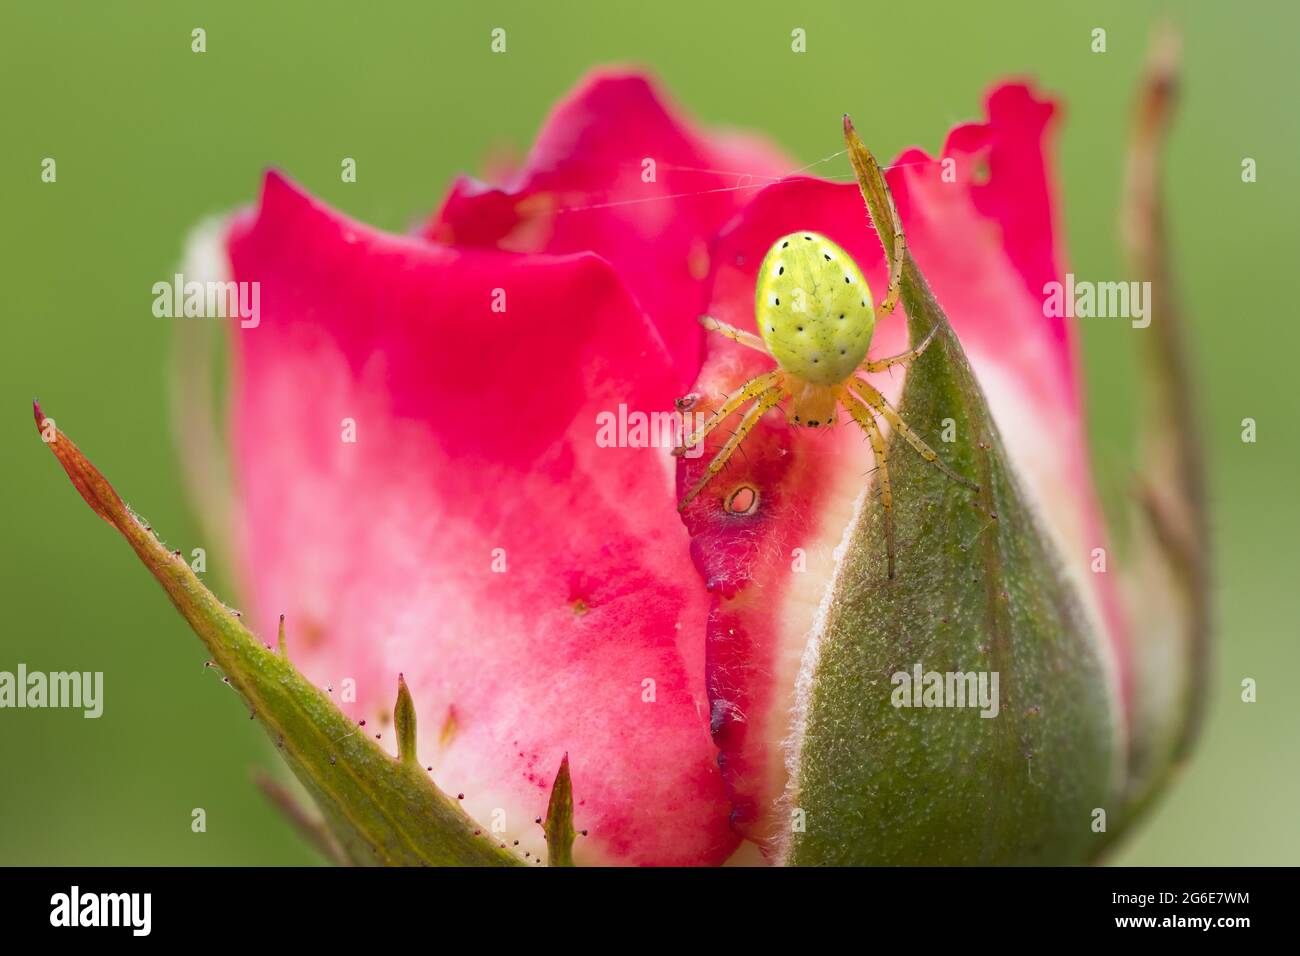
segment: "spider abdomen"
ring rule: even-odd
[[[769,351],[782,368],[809,382],[824,385],[836,384],[848,378],[866,357],[875,321],[871,294],[864,275],[847,252],[825,236],[814,232],[795,232],[776,240],[762,263],[756,285],[755,317],[760,333]]]

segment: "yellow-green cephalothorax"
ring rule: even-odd
[[[832,385],[845,381],[866,358],[876,318],[870,290],[860,268],[842,248],[826,237],[814,232],[798,232],[781,237],[773,245],[762,263],[756,284],[755,317],[761,335],[769,351],[781,367],[804,381],[817,385]]]

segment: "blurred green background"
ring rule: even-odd
[[[790,3],[610,2],[511,3],[201,2],[5,2],[0,18],[3,346],[0,350],[4,617],[0,632],[0,668],[104,670],[107,710],[98,721],[71,711],[0,711],[0,864],[262,864],[316,862],[250,783],[250,766],[276,764],[261,730],[203,665],[204,650],[121,541],[84,507],[34,433],[29,402],[40,401],[175,548],[201,544],[185,502],[169,433],[166,366],[172,324],[151,316],[151,283],[173,274],[186,232],[203,217],[253,201],[263,168],[274,163],[351,216],[400,231],[436,206],[450,178],[504,143],[526,148],[551,104],[591,65],[626,60],[650,66],[685,110],[702,121],[763,130],[804,163],[839,149],[839,114],[848,110],[882,158],[914,142],[936,151],[948,126],[979,114],[983,91],[1000,76],[1032,75],[1067,103],[1058,156],[1071,268],[1082,277],[1122,276],[1115,223],[1130,102],[1158,6],[1139,3]],[[1194,760],[1115,862],[1139,864],[1300,864],[1300,699],[1293,682],[1300,671],[1296,365],[1300,335],[1290,304],[1300,215],[1294,38],[1300,30],[1295,4],[1169,3],[1185,33],[1185,95],[1171,146],[1168,181],[1174,249],[1192,319],[1202,388],[1197,407],[1211,458],[1218,570],[1218,642],[1206,732]],[[1131,476],[1135,394],[1134,333],[1122,320],[1082,322],[1096,469],[1108,510],[1121,515]],[[509,53],[489,54],[489,30],[508,29]],[[340,157],[358,158],[359,182],[340,183]],[[1238,701],[1243,676],[1260,682],[1257,704]],[[1240,419],[1258,419],[1258,443],[1241,443]],[[209,52],[190,53],[190,30],[205,27]],[[57,184],[39,181],[43,157],[57,158]],[[790,30],[807,30],[808,53],[790,53]],[[1258,160],[1258,183],[1240,182],[1244,156]],[[207,833],[190,832],[191,808],[207,809]],[[1107,29],[1108,52],[1090,52],[1090,30]]]

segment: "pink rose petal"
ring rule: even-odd
[[[229,245],[236,279],[261,281],[261,323],[237,332],[234,409],[237,476],[242,496],[244,561],[257,624],[272,634],[277,613],[287,612],[290,655],[315,682],[328,685],[347,711],[386,739],[398,672],[405,672],[420,718],[420,756],[446,791],[464,793],[466,809],[488,829],[503,810],[506,830],[491,836],[544,855],[537,815],[544,813],[552,779],[566,751],[572,767],[580,861],[643,864],[718,863],[736,845],[707,727],[703,672],[705,595],[689,563],[687,535],[672,510],[672,470],[667,448],[598,448],[596,416],[626,403],[631,410],[662,411],[685,389],[661,341],[610,265],[593,255],[548,256],[459,249],[379,233],[345,219],[272,173],[257,212],[234,225]],[[355,421],[356,443],[342,441],[344,419]],[[491,310],[496,289],[506,290],[506,312]],[[348,678],[356,682],[356,703],[342,701]]]

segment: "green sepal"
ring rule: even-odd
[[[228,682],[241,696],[298,779],[317,804],[332,835],[351,862],[358,865],[507,866],[524,864],[518,857],[492,843],[456,801],[444,794],[414,759],[414,709],[404,683],[400,682],[396,713],[403,757],[394,759],[296,670],[286,655],[267,648],[204,585],[178,553],[168,551],[144,522],[131,512],[104,477],[65,434],[59,433],[35,406],[37,427],[87,504],[121,533],[203,643]]]
[[[572,849],[576,834],[573,819],[573,796],[568,757],[565,753],[554,781],[543,826],[548,850],[548,866],[574,866]]]
[[[791,789],[792,829],[783,860],[790,864],[1030,864],[1087,862],[1104,844],[1097,811],[1111,811],[1119,780],[1117,707],[1104,646],[1059,565],[1059,556],[1027,504],[960,344],[910,254],[902,253],[902,295],[913,343],[938,325],[936,339],[908,371],[900,408],[903,418],[957,471],[980,485],[976,493],[946,478],[892,433],[889,446],[897,541],[897,575],[888,580],[883,515],[879,494],[870,497],[849,536],[816,653],[805,656],[806,691]],[[919,664],[923,673],[985,673],[998,672],[998,716],[983,718],[978,707],[895,707],[904,683],[894,675],[914,673]],[[846,140],[884,248],[894,250],[897,218],[882,173],[846,120]],[[944,426],[955,441],[941,441]]]
[[[399,673],[398,682],[398,695],[394,710],[394,722],[398,743],[398,759],[404,763],[418,764],[416,729],[416,713],[413,701],[403,675]]]

